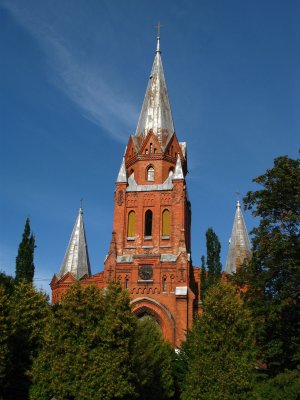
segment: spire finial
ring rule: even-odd
[[[236,206],[239,207],[240,207],[240,193],[238,190],[236,193],[237,198],[237,202]]]
[[[159,20],[156,26],[155,24],[155,28],[157,29],[157,44],[156,53],[160,53],[160,30],[163,25],[162,26]]]
[[[83,198],[81,198],[80,201],[80,211],[83,212]]]

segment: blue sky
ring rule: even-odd
[[[236,193],[256,189],[250,180],[272,166],[274,157],[286,154],[295,158],[299,149],[300,107],[299,95],[300,91],[300,4],[298,0],[199,0],[173,1],[119,0],[52,0],[0,0],[0,204],[1,208],[0,231],[0,269],[9,274],[14,274],[16,256],[26,217],[30,217],[37,244],[35,256],[36,284],[46,289],[54,273],[59,270],[82,198],[85,224],[93,273],[101,271],[111,238],[114,184],[128,137],[135,130],[155,52],[155,23],[162,21],[161,40],[162,56],[176,132],[179,140],[187,142],[189,169],[187,181],[192,207],[192,257],[195,265],[199,265],[201,256],[205,251],[205,230],[212,226],[222,243],[222,261],[224,265],[235,211]],[[248,230],[258,223],[248,213],[244,213]]]

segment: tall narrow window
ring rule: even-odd
[[[165,276],[163,278],[162,287],[163,285],[163,290],[161,291],[166,292],[167,288],[167,280]]]
[[[162,236],[165,237],[169,237],[170,235],[170,211],[166,209],[166,210],[163,211],[162,216]]]
[[[125,289],[128,289],[129,285],[129,280],[127,276],[125,279]]]
[[[154,169],[151,165],[147,170],[147,181],[154,181]]]
[[[152,153],[152,149],[153,147],[152,143],[150,143],[150,155]]]
[[[147,210],[145,214],[145,223],[144,236],[147,237],[151,237],[152,235],[152,212],[151,210]]]
[[[134,211],[130,211],[128,215],[128,221],[127,236],[130,237],[135,237],[135,232],[136,216]]]

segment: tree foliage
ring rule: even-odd
[[[27,217],[21,242],[18,249],[18,254],[16,258],[16,273],[15,278],[17,282],[23,279],[27,282],[32,282],[34,275],[34,258],[35,238],[30,229],[30,221]]]
[[[298,368],[294,370],[286,370],[273,378],[263,381],[256,385],[253,396],[253,399],[258,400],[299,400],[300,388],[300,372]]]
[[[222,265],[220,259],[221,245],[217,235],[212,228],[208,228],[206,232],[206,250],[207,254],[206,259],[207,270],[205,264],[205,258],[203,255],[201,258],[201,263],[200,286],[201,300],[204,301],[205,296],[206,292],[210,286],[216,283],[220,280],[221,274]]]
[[[31,383],[28,373],[31,367],[33,360],[41,347],[45,324],[50,312],[50,307],[48,303],[48,297],[34,288],[31,283],[27,283],[23,280],[15,284],[12,291],[10,286],[6,287],[0,283],[0,317],[1,321],[0,338],[0,375],[2,394],[3,398],[8,399],[24,399],[28,398],[28,391]]]
[[[6,380],[8,373],[10,365],[9,344],[9,326],[8,303],[8,297],[5,292],[5,288],[0,284],[0,399],[2,399],[5,393],[4,389],[6,385]]]
[[[152,318],[147,316],[137,321],[133,352],[133,365],[137,380],[137,386],[138,398],[141,400],[167,399],[172,398],[174,391],[174,386],[172,372],[172,364],[174,351],[170,345],[165,341],[158,325]]]
[[[264,188],[260,190],[248,192],[244,200],[246,209],[252,210],[253,215],[261,218],[258,227],[253,230],[253,257],[245,266],[238,271],[236,278],[238,283],[246,286],[245,298],[257,319],[257,340],[260,346],[261,356],[266,362],[273,375],[288,369],[294,369],[299,364],[300,354],[300,315],[299,311],[300,277],[300,238],[299,234],[300,220],[300,161],[283,156],[275,159],[273,168],[267,170],[266,173],[252,180]]]
[[[13,277],[8,275],[3,272],[0,272],[0,286],[2,286],[5,291],[6,294],[12,294],[14,288],[15,282],[14,278]]]
[[[79,284],[72,286],[64,297],[61,304],[51,318],[46,330],[44,347],[35,361],[32,371],[33,385],[31,389],[31,399],[49,398],[54,396],[60,399],[85,399],[100,398],[104,400],[134,398],[136,394],[133,382],[135,377],[130,365],[130,353],[136,321],[134,316],[131,312],[128,294],[117,284],[111,283],[105,291],[100,292],[98,288],[92,286],[82,289]]]
[[[185,373],[182,379],[182,400],[218,400],[247,399],[252,389],[252,378],[255,365],[254,328],[251,314],[245,307],[235,287],[231,285],[220,282],[209,289],[207,293],[202,316],[194,324],[192,330],[188,333],[187,340],[182,349],[180,356],[185,366]]]

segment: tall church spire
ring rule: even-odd
[[[68,272],[72,273],[73,276],[77,279],[81,279],[85,275],[91,275],[90,265],[87,246],[85,233],[83,221],[83,212],[81,206],[74,226],[68,246],[61,267],[59,275],[60,278],[64,276]]]
[[[165,79],[162,64],[160,46],[160,37],[158,34],[157,41],[157,46],[154,61],[151,72],[145,96],[140,115],[136,131],[135,136],[143,139],[151,129],[156,136],[164,149],[174,132],[174,128],[170,105]]]
[[[225,271],[230,274],[235,272],[241,265],[245,259],[251,257],[251,249],[250,242],[246,227],[242,213],[240,203],[241,202],[237,201],[236,210],[232,232],[229,244],[229,249],[227,258],[226,262]]]

